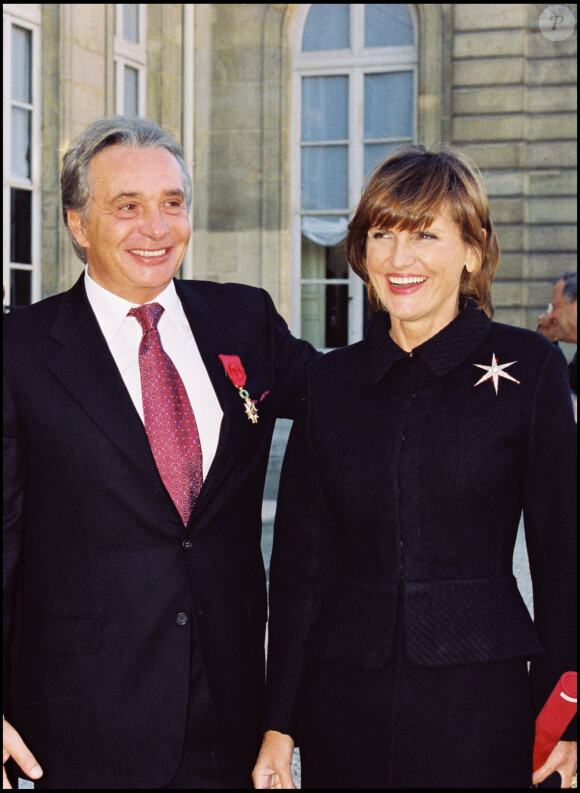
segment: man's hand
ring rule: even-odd
[[[33,779],[41,778],[43,771],[33,755],[26,746],[18,732],[7,722],[3,719],[3,765],[10,757],[14,760],[26,775]],[[12,787],[8,780],[5,768],[3,768],[3,789],[11,789]]]
[[[559,326],[558,321],[551,311],[551,306],[549,311],[547,311],[538,317],[538,322],[537,331],[553,342],[559,341]]]
[[[264,735],[261,749],[252,776],[255,789],[296,789],[291,774],[291,765],[294,746],[294,742],[291,736],[275,731],[267,731]]]
[[[561,788],[570,788],[573,775],[576,773],[577,763],[577,743],[573,741],[560,741],[556,745],[545,763],[533,774],[532,781],[534,785],[538,784],[543,781],[551,774],[556,771],[560,774],[562,781]]]

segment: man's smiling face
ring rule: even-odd
[[[178,162],[170,152],[160,147],[133,147],[116,144],[99,151],[91,160],[88,169],[88,180],[92,197],[85,217],[72,209],[68,214],[69,226],[78,244],[85,249],[90,277],[107,290],[133,303],[141,304],[155,299],[173,278],[183,261],[191,233],[187,212],[183,176]]]

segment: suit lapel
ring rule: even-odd
[[[221,354],[239,354],[244,361],[243,341],[228,330],[228,319],[221,308],[203,297],[192,282],[185,283],[175,280],[176,290],[181,301],[203,361],[223,411],[223,417],[216,454],[205,480],[192,517],[197,519],[208,503],[227,469],[241,424],[239,417],[244,414],[239,393],[227,376],[219,356]]]
[[[88,300],[82,276],[75,286],[64,296],[59,313],[51,330],[51,336],[62,345],[61,349],[46,362],[50,369],[108,439],[139,471],[147,476],[158,486],[161,480],[152,455],[146,432],[108,347]]]

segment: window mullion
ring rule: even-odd
[[[350,89],[352,98],[350,159],[351,163],[349,205],[349,217],[353,215],[360,199],[361,187],[363,183],[364,137],[364,77],[362,68],[356,67],[351,71],[350,82]],[[363,286],[358,276],[350,268],[349,279],[348,331],[348,343],[353,344],[361,338],[363,326]]]
[[[41,27],[39,26],[32,31],[32,71],[31,78],[32,82],[31,131],[31,180],[33,188],[32,194],[31,243],[33,270],[32,271],[31,295],[32,303],[40,300],[42,296],[41,261],[41,226],[42,222],[41,205],[41,104],[39,100],[41,91],[41,48],[42,44],[41,35]]]
[[[116,113],[120,114],[124,114],[124,68],[125,62],[121,57],[117,56],[115,60],[115,101]]]
[[[350,141],[350,177],[349,212],[353,215],[360,198],[360,191],[363,180],[363,153],[364,149],[363,142],[364,104],[363,75],[361,68],[354,68],[351,73],[350,80],[351,107],[352,109],[350,121],[351,132]]]
[[[351,50],[355,57],[360,55],[364,49],[364,8],[365,4],[360,4],[350,4],[351,41]]]
[[[7,91],[3,91],[3,98],[3,224],[5,230],[10,229],[11,206],[10,197],[11,144],[11,97]],[[3,68],[5,85],[12,85],[12,26],[10,17],[4,14],[3,35]],[[5,305],[10,303],[10,237],[9,233],[3,233],[3,282],[6,292],[4,296]]]

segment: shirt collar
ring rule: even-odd
[[[89,301],[98,321],[106,340],[109,344],[120,329],[127,317],[129,310],[137,305],[105,289],[94,281],[85,269],[85,287]],[[186,320],[181,303],[172,280],[163,291],[153,301],[163,306],[165,310],[164,315],[168,316],[179,329],[183,328]]]
[[[478,348],[491,328],[492,320],[472,301],[468,301],[457,317],[437,334],[413,350],[413,355],[417,355],[431,370],[436,375],[441,376],[447,374],[460,365]],[[409,355],[396,344],[389,335],[390,319],[386,312],[379,312],[373,318],[365,339],[366,361],[366,373],[370,382],[377,383],[395,363]]]

